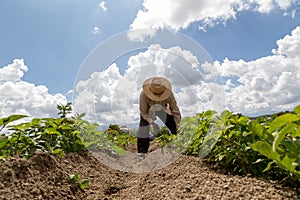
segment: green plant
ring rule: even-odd
[[[114,144],[123,149],[129,145],[131,144],[135,144],[137,140],[133,135],[126,133],[122,130],[121,130],[117,124],[110,124],[108,129],[104,131],[104,133],[109,141],[110,141]]]
[[[4,134],[0,136],[0,163],[4,161],[5,161],[5,159],[10,152],[7,148],[7,147],[10,143],[10,138],[6,135]],[[17,120],[27,117],[29,116],[25,115],[10,115],[10,116],[3,118],[0,119],[0,132],[10,123]]]
[[[61,118],[66,118],[67,114],[71,114],[72,112],[72,108],[71,104],[73,103],[69,102],[65,105],[57,105],[57,109],[59,110],[58,115],[61,115]]]
[[[177,148],[177,151],[184,154],[191,155],[197,155],[199,154],[199,150],[202,149],[203,145],[204,139],[207,135],[212,135],[213,133],[212,129],[211,128],[211,122],[216,112],[211,110],[206,111],[201,113],[197,113],[195,116],[189,117],[185,117],[182,121],[178,131],[178,135],[174,140],[173,138],[174,146],[178,147]]]
[[[261,126],[255,126],[254,133],[258,134],[261,139],[251,144],[251,148],[258,152],[270,160],[264,171],[267,171],[271,169],[273,164],[288,173],[285,173],[286,179],[291,179],[300,182],[300,105],[295,107],[293,113],[286,113],[275,118],[266,128]]]
[[[76,114],[74,118],[76,127],[79,133],[79,135],[88,150],[93,151],[103,150],[108,151],[113,154],[119,155],[123,155],[126,153],[125,149],[128,145],[136,143],[136,137],[121,130],[117,124],[110,124],[108,129],[103,131],[99,129],[99,125],[96,123],[91,123],[87,121],[82,119],[86,114]]]
[[[7,127],[11,134],[4,136],[0,136],[0,158],[4,159],[9,156],[14,156],[18,155],[27,158],[31,157],[36,151],[36,150],[40,150],[46,152],[63,155],[63,154],[72,152],[81,151],[85,151],[86,149],[80,137],[79,136],[79,132],[75,123],[75,120],[71,118],[35,118],[28,122],[12,125]],[[26,117],[25,115],[13,115],[9,117],[1,119],[0,123],[4,126],[11,122],[21,118]],[[70,106],[68,104],[66,107]]]
[[[99,125],[95,123],[91,123],[82,119],[86,114],[77,114],[73,117],[66,117],[67,114],[72,111],[70,103],[65,106],[59,105],[58,107],[61,111],[60,113],[62,116],[58,118],[35,118],[28,122],[7,126],[10,133],[9,135],[4,135],[0,136],[0,156],[1,162],[9,156],[15,156],[17,155],[22,157],[29,158],[38,150],[49,153],[63,155],[67,153],[74,152],[103,149],[109,151],[114,154],[123,155],[125,151],[123,147],[136,142],[136,138],[128,134],[126,134],[120,130],[117,125],[113,125],[110,127],[118,128],[112,135],[106,131],[99,131]],[[25,115],[13,115],[6,118],[2,118],[0,121],[0,125],[1,129],[11,122],[26,117]]]
[[[4,149],[9,152],[9,156],[20,155],[26,158],[30,157],[34,154],[37,149],[54,154],[58,154],[62,155],[67,153],[86,150],[84,145],[82,142],[73,120],[66,120],[62,118],[43,118],[41,119],[35,118],[28,122],[10,126],[9,129],[12,133],[8,142]]]
[[[255,141],[255,137],[251,134],[248,125],[250,121],[248,117],[238,114],[234,114],[231,112],[226,110],[221,113],[221,115],[216,117],[211,124],[213,124],[214,134],[217,139],[215,144],[208,156],[208,159],[212,161],[216,161],[224,168],[230,169],[231,171],[244,174],[251,173],[255,174],[259,173],[259,169],[253,168],[255,167],[250,165],[254,162],[259,158],[259,154],[258,154],[249,147],[248,143]]]
[[[163,135],[163,142],[168,143],[172,143],[177,149],[181,153],[189,155],[196,155],[205,158],[209,161],[217,163],[224,169],[226,169],[236,173],[245,174],[251,173],[257,175],[262,173],[263,166],[267,161],[263,161],[259,163],[254,163],[258,160],[264,157],[252,149],[249,144],[260,138],[258,136],[251,134],[249,126],[251,120],[246,116],[239,114],[234,114],[227,110],[223,111],[219,116],[215,111],[209,111],[199,113],[192,117],[187,117],[183,119],[179,130],[179,135],[173,139]]]
[[[0,119],[0,132],[10,123],[17,120],[27,117],[29,116],[25,115],[10,115],[10,116],[3,118]]]
[[[166,126],[162,126],[164,127],[161,127],[159,131],[156,133],[155,134],[155,140],[162,146],[166,145],[167,143],[171,142],[172,138],[171,140],[170,134],[171,135],[167,127]]]
[[[69,181],[73,184],[74,187],[79,189],[83,190],[88,186],[89,182],[87,179],[85,179],[81,180],[81,178],[79,174],[77,173],[73,174],[72,173],[69,177]]]
[[[163,136],[162,142],[175,144],[179,152],[190,155],[197,155],[205,158],[209,161],[216,163],[225,170],[241,174],[246,174],[250,173],[257,176],[263,176],[279,180],[283,179],[284,182],[299,185],[300,181],[300,109],[300,105],[294,109],[294,112],[288,112],[266,116],[262,116],[251,119],[240,114],[234,114],[226,109],[219,116],[213,111],[199,113],[192,117],[187,117],[183,119],[180,127],[180,134],[174,138],[168,138],[168,136]]]

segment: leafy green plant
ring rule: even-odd
[[[163,134],[161,137],[161,142],[163,147],[167,143],[171,143],[176,146],[178,151],[184,154],[191,155],[196,155],[205,158],[209,161],[216,163],[224,169],[230,170],[232,172],[243,174],[251,173],[256,175],[261,174],[264,167],[268,161],[263,159],[262,155],[252,149],[249,144],[259,139],[259,137],[251,133],[249,126],[251,120],[246,116],[235,114],[227,110],[223,111],[219,116],[215,111],[210,110],[205,112],[199,113],[192,117],[187,117],[183,119],[180,127],[178,136],[174,138],[171,138],[167,135]],[[255,162],[260,159],[260,164]]]
[[[62,115],[58,118],[35,118],[28,122],[8,126],[11,135],[2,135],[0,138],[0,159],[2,160],[10,156],[14,156],[18,155],[22,157],[29,158],[38,150],[49,153],[63,155],[67,153],[74,152],[103,149],[111,152],[114,154],[124,155],[125,151],[122,147],[136,142],[136,138],[123,132],[119,128],[116,134],[107,134],[107,131],[100,131],[98,124],[89,122],[82,119],[86,114],[77,114],[73,117],[66,117],[73,111],[69,102],[67,105],[59,105],[56,107],[60,110],[59,114]],[[25,115],[13,115],[6,118],[2,118],[0,121],[0,126],[3,127],[13,121],[26,117]],[[118,125],[112,125],[115,129]]]
[[[17,120],[27,117],[29,116],[25,115],[10,115],[10,116],[3,118],[0,119],[0,132],[10,123]]]
[[[5,136],[1,136],[0,141],[0,158],[4,159],[9,156],[14,156],[18,155],[27,158],[31,157],[36,151],[36,150],[40,150],[46,152],[63,155],[63,154],[78,151],[85,151],[86,149],[80,137],[79,136],[79,132],[75,123],[75,120],[71,118],[34,118],[29,122],[12,125],[7,127],[11,134]],[[1,124],[4,126],[11,122],[22,118],[27,116],[21,115],[13,115],[9,117],[1,119]]]
[[[8,130],[12,131],[9,142],[4,149],[9,152],[9,156],[20,155],[26,158],[30,157],[34,154],[37,149],[54,154],[58,154],[62,155],[67,153],[86,150],[84,145],[82,142],[73,120],[66,120],[62,118],[43,118],[41,119],[35,118],[28,122],[10,126]]]
[[[59,110],[58,115],[61,115],[61,118],[66,118],[67,114],[71,114],[72,112],[72,108],[71,104],[73,103],[69,102],[65,105],[57,105],[57,109]]]
[[[5,159],[10,152],[11,151],[7,149],[7,145],[8,147],[10,143],[10,138],[6,135],[4,134],[0,136],[0,163],[4,161],[5,161]],[[10,115],[10,116],[3,118],[0,119],[0,132],[10,123],[29,116],[25,115]]]
[[[159,131],[156,133],[155,134],[155,140],[162,146],[166,145],[167,143],[171,142],[172,138],[170,135],[172,135],[169,132],[168,128],[166,126],[162,126],[164,127],[161,127]]]
[[[270,122],[269,126],[265,128],[260,126],[257,126],[254,132],[260,136],[260,140],[255,142],[251,144],[251,148],[268,158],[270,161],[266,167],[264,171],[267,171],[271,169],[273,164],[283,170],[287,171],[286,178],[287,179],[291,178],[300,182],[300,105],[295,108],[293,113],[286,113],[277,117],[272,121]]]
[[[191,155],[198,155],[199,151],[202,147],[204,139],[207,135],[209,135],[213,134],[211,127],[211,122],[216,112],[211,110],[208,110],[208,111],[196,114],[195,116],[189,117],[185,117],[182,121],[178,131],[179,132],[177,137],[173,140],[174,144],[177,148],[177,151],[184,154]]]
[[[99,130],[99,125],[96,123],[91,123],[87,121],[82,119],[83,118],[85,114],[78,115],[78,114],[74,117],[76,128],[79,133],[79,135],[86,147],[89,151],[94,151],[103,150],[110,151],[112,154],[123,155],[125,154],[125,150],[121,147],[119,145],[120,141],[119,143],[112,139],[113,137],[108,134],[107,131],[103,131]],[[116,141],[117,141],[121,139],[116,139]]]
[[[126,133],[122,130],[121,130],[117,124],[110,124],[108,129],[104,132],[107,137],[108,140],[119,147],[124,149],[126,147],[131,144],[135,144],[137,141],[136,137],[133,136],[133,135]]]
[[[270,178],[276,178],[279,180],[285,177],[284,181],[292,180],[293,184],[299,184],[300,160],[300,105],[294,109],[294,112],[288,112],[252,118],[238,114],[234,114],[226,109],[219,116],[213,111],[199,113],[192,117],[187,117],[183,119],[180,127],[180,134],[174,138],[168,138],[168,136],[162,136],[163,140],[161,140],[163,144],[168,143],[176,144],[177,148],[182,153],[190,155],[197,155],[205,158],[209,161],[216,163],[225,170],[241,174],[246,174],[250,173],[257,176],[264,176]]]
[[[232,112],[225,110],[218,116],[213,120],[213,126],[215,133],[214,133],[218,138],[214,146],[209,154],[208,159],[212,161],[216,161],[224,168],[230,169],[230,171],[245,174],[250,173],[257,174],[261,169],[255,167],[260,167],[257,165],[252,166],[253,162],[260,158],[259,154],[254,151],[249,147],[248,143],[255,141],[256,139],[250,132],[248,125],[250,121],[248,117],[238,114],[233,114]]]
[[[83,190],[87,187],[89,183],[88,179],[85,179],[81,180],[81,178],[79,174],[77,173],[73,174],[72,173],[69,177],[69,181],[73,184],[74,187],[79,189]]]

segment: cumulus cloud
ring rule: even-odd
[[[282,111],[293,109],[296,105],[300,104],[300,65],[299,67],[300,59],[300,27],[298,27],[292,31],[292,33],[277,41],[278,48],[273,50],[273,55],[261,58],[248,62],[242,61],[244,60],[232,61],[226,59],[221,63],[217,61],[213,64],[216,67],[221,71],[222,76],[226,81],[225,90],[226,88],[226,98],[228,107],[232,110],[250,115],[257,115]]]
[[[107,120],[111,120],[112,116],[111,115],[111,103],[113,91],[117,84],[121,76],[118,67],[117,67],[115,63],[102,72],[95,72],[91,74],[90,78],[86,80],[82,80],[77,83],[75,90],[76,93],[73,105],[74,105],[74,111],[78,113],[86,113],[86,119],[92,121],[96,121],[100,123],[105,124]]]
[[[12,64],[0,68],[0,116],[3,117],[8,116],[12,114],[25,114],[31,117],[52,117],[57,116],[56,104],[66,104],[66,97],[61,94],[57,94],[53,95],[48,93],[48,88],[43,85],[35,85],[32,83],[26,82],[22,80],[23,74],[29,69],[25,64],[23,59],[15,59]]]
[[[300,48],[300,28],[298,27],[291,32],[291,35],[288,35],[284,37],[284,38],[277,41],[278,49],[276,49],[272,50],[273,53],[277,55],[287,56],[287,57],[291,58],[295,58],[299,56]]]
[[[74,101],[77,109],[82,112],[86,112],[91,120],[103,124],[116,123],[137,126],[139,118],[139,96],[143,81],[152,76],[163,76],[168,78],[172,84],[174,93],[183,116],[189,116],[199,112],[211,109],[219,111],[226,109],[249,116],[255,116],[288,110],[292,110],[296,105],[300,104],[300,48],[300,27],[297,27],[288,35],[277,41],[278,48],[274,49],[272,55],[250,61],[225,59],[221,61],[200,64],[195,56],[190,52],[181,48],[176,46],[166,49],[157,44],[150,45],[146,50],[130,57],[125,72],[121,74],[118,66],[113,64],[103,72],[94,72],[88,80],[83,80],[78,83],[76,89],[77,95]],[[224,85],[217,81],[219,76],[223,79]]]
[[[177,46],[166,49],[157,44],[149,45],[147,50],[139,53],[129,58],[127,68],[123,74],[121,74],[117,65],[113,64],[105,70],[101,72],[94,72],[88,80],[79,81],[76,87],[76,95],[74,99],[74,107],[76,111],[80,113],[85,112],[89,120],[95,121],[101,125],[106,125],[110,123],[125,124],[129,126],[133,125],[137,125],[139,118],[139,97],[142,85],[145,80],[153,76],[162,76],[167,78],[171,81],[175,95],[183,116],[189,116],[201,111],[212,109],[221,111],[225,107],[222,107],[224,100],[224,93],[223,86],[215,82],[211,75],[213,70],[205,70],[205,74],[199,72],[200,66],[198,60],[192,53]]]
[[[0,68],[0,80],[1,82],[8,81],[12,81],[14,82],[19,80],[23,77],[24,73],[25,72],[29,69],[28,68],[24,63],[23,59],[15,59],[12,64],[10,64],[4,67]]]
[[[130,26],[130,30],[143,29],[162,29],[166,28],[177,31],[188,27],[192,22],[199,22],[199,29],[205,30],[207,26],[212,27],[220,23],[225,24],[230,19],[236,19],[237,14],[244,11],[249,10],[261,13],[268,13],[275,9],[280,9],[286,14],[290,8],[296,7],[296,3],[295,0],[253,0],[250,1],[246,0],[201,0],[203,1],[195,0],[187,0],[183,1],[179,0],[166,0],[162,1],[158,0],[144,0],[143,5],[143,9],[138,11],[136,17]],[[292,9],[291,14],[296,10]]]
[[[104,5],[106,4],[105,1],[101,1],[99,4],[99,6],[105,13],[107,11],[107,7]]]

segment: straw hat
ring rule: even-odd
[[[170,96],[172,91],[171,84],[166,78],[160,77],[154,77],[147,79],[143,84],[143,90],[146,96],[152,100],[157,101],[161,101],[165,100]]]

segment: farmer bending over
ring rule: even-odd
[[[177,134],[177,130],[179,126],[181,119],[181,115],[172,91],[171,83],[166,78],[160,77],[153,77],[144,81],[142,91],[140,95],[140,122],[138,131],[137,136],[137,143],[138,155],[143,155],[148,152],[150,141],[149,137],[150,127],[151,124],[155,132],[158,132],[160,129],[159,125],[154,121],[159,117],[162,121],[165,124],[172,134]]]

